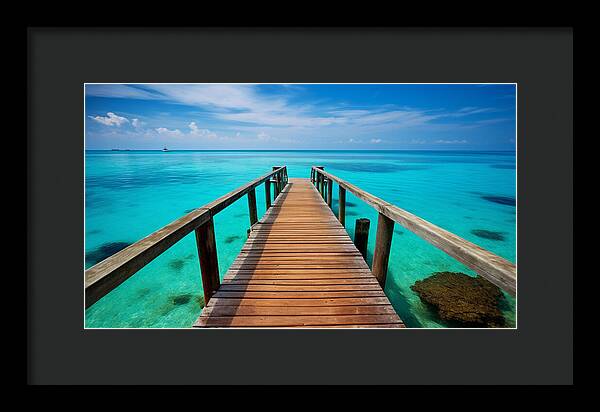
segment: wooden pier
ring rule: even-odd
[[[516,265],[480,247],[375,196],[317,166],[311,168],[310,179],[288,178],[286,166],[274,166],[271,171],[204,206],[198,208],[85,271],[85,305],[89,307],[191,232],[195,232],[205,306],[193,327],[258,328],[336,327],[349,328],[366,327],[389,328],[404,328],[403,324],[384,292],[394,225],[399,224],[459,261],[512,295],[516,295]],[[246,195],[248,200],[249,222],[248,238],[237,258],[222,278],[219,273],[213,216]],[[345,231],[345,202],[347,190],[379,212],[372,269],[365,262],[369,220],[357,219],[354,242]],[[255,188],[264,183],[266,212],[258,221]],[[331,210],[334,182],[338,186],[339,209],[336,217]]]
[[[223,281],[202,312],[194,327],[404,327],[403,323],[391,305],[378,282],[343,227],[309,179],[290,179],[288,184],[261,220],[253,226],[250,236],[236,259],[225,275]]]

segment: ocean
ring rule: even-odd
[[[309,177],[311,165],[322,165],[328,171],[383,199],[516,263],[516,152],[434,151],[108,151],[85,151],[85,269],[187,213],[271,170],[272,166],[287,165],[289,177]],[[191,326],[201,312],[202,287],[195,239],[193,232],[85,311],[85,327],[92,328],[182,328]],[[409,288],[414,282],[439,271],[456,271],[474,275],[471,270],[396,223],[393,237],[385,292],[408,328],[438,328],[449,327]],[[247,201],[244,197],[214,217],[220,275],[223,276],[243,245],[249,225]],[[346,228],[352,238],[355,219],[365,217],[371,220],[367,260],[370,264],[374,247],[378,213],[348,191],[346,202]],[[502,309],[509,328],[516,325],[516,300],[506,294]],[[264,185],[259,185],[256,192],[259,219],[265,211]],[[333,209],[337,213],[337,184],[333,191]]]

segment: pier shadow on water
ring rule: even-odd
[[[423,328],[424,326],[418,318],[413,312],[412,306],[410,302],[404,294],[400,286],[396,283],[393,271],[389,270],[388,272],[385,290],[385,293],[397,313],[404,323],[407,328]]]

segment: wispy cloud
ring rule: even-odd
[[[162,99],[162,96],[152,93],[151,91],[130,85],[116,84],[89,84],[85,86],[86,95],[88,96],[135,99],[141,99],[145,100],[152,99]]]
[[[218,85],[203,84],[199,85],[144,85],[146,90],[125,85],[118,85],[112,95],[109,87],[93,90],[92,95],[117,98],[158,99],[173,103],[199,107],[210,112],[215,118],[225,121],[276,127],[300,127],[357,126],[361,127],[394,123],[399,127],[408,127],[421,125],[445,116],[445,114],[435,113],[419,110],[394,108],[370,110],[359,110],[353,109],[339,110],[334,107],[329,109],[306,104],[302,105],[290,103],[289,98],[278,96],[267,96],[259,94],[255,85]],[[468,111],[459,115],[469,115]]]
[[[435,143],[440,144],[465,144],[469,142],[465,139],[457,140],[447,140],[439,139],[441,140],[436,140]]]

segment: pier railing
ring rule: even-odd
[[[460,237],[379,198],[336,176],[324,171],[324,166],[312,166],[311,171],[311,181],[331,208],[332,202],[333,181],[339,185],[339,203],[338,220],[345,226],[345,211],[346,191],[350,192],[379,212],[377,227],[375,247],[372,264],[372,272],[378,280],[381,286],[385,287],[394,223],[399,224],[473,270],[478,274],[514,296],[516,292],[516,266],[511,262]]]
[[[256,203],[256,195],[255,188],[261,184],[265,183],[265,200],[267,209],[271,207],[271,184],[274,188],[274,199],[279,195],[288,182],[287,166],[274,166],[272,171],[263,175],[207,204],[196,209],[117,253],[98,263],[85,271],[85,307],[89,307],[126,280],[191,232],[195,231],[205,303],[207,303],[220,284],[213,217],[218,213],[245,195],[248,199],[250,227],[258,221]]]

